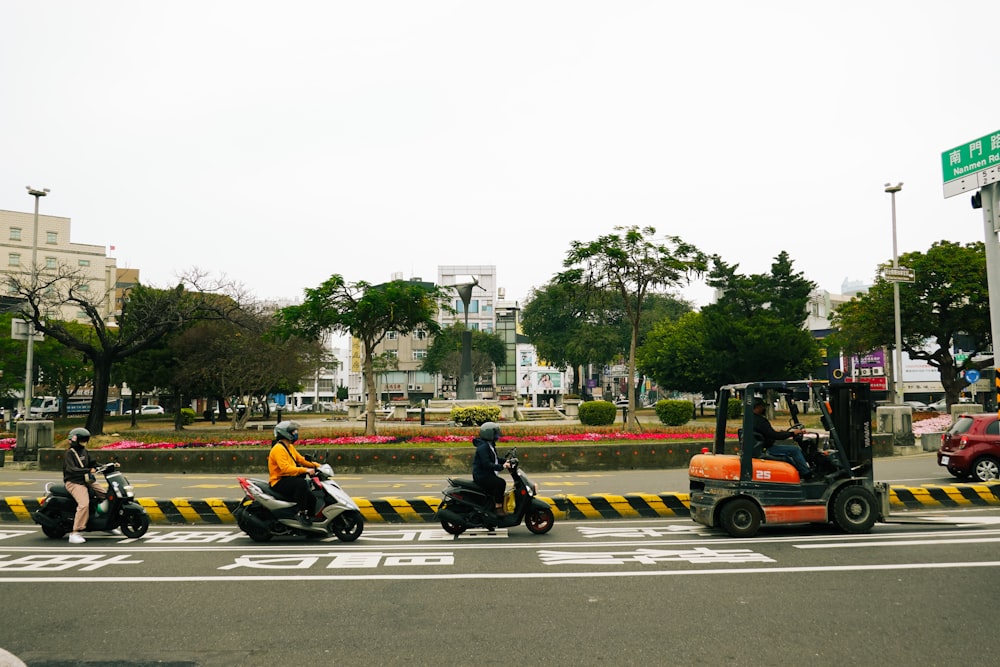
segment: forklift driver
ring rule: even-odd
[[[753,409],[754,417],[754,433],[762,439],[764,448],[770,455],[789,459],[790,463],[797,469],[802,480],[807,480],[813,478],[813,472],[810,468],[802,451],[798,444],[774,444],[779,440],[785,440],[804,434],[804,430],[790,430],[776,431],[764,415],[766,407],[765,401],[759,397],[754,399]]]

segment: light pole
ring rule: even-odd
[[[893,384],[894,404],[901,405],[903,400],[902,344],[900,310],[899,283],[896,275],[893,280],[894,314],[895,340]],[[892,233],[893,255],[893,269],[898,269],[898,258],[896,224],[896,195],[902,188],[903,183],[892,185],[886,182],[884,191],[891,194]]]
[[[23,415],[25,419],[30,419],[30,412],[33,390],[33,346],[35,334],[34,320],[29,318],[27,324],[27,351],[24,398],[24,410]],[[37,290],[37,251],[39,204],[40,198],[45,196],[51,191],[47,188],[39,190],[27,185],[28,194],[35,197],[32,245],[31,272],[31,291]]]

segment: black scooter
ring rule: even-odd
[[[108,531],[119,529],[126,538],[140,538],[147,532],[150,521],[145,509],[135,501],[133,488],[118,468],[118,462],[110,462],[96,467],[96,471],[104,475],[108,489],[106,502],[99,503],[92,492],[88,521],[85,531]],[[46,486],[46,494],[37,510],[32,515],[33,521],[41,526],[44,534],[52,539],[59,539],[72,531],[77,502],[62,483],[49,482]]]
[[[469,528],[485,528],[490,530],[516,526],[523,522],[530,532],[537,534],[547,533],[554,525],[554,516],[549,504],[537,497],[537,487],[519,467],[516,447],[508,452],[505,458],[510,464],[510,472],[513,479],[513,488],[506,492],[504,504],[510,513],[503,515],[496,515],[494,499],[470,478],[448,478],[449,487],[442,492],[445,497],[436,514],[443,529],[456,537]],[[513,510],[509,510],[512,500]]]

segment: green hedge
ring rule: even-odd
[[[581,424],[595,426],[606,425],[613,424],[616,418],[617,410],[616,406],[612,403],[608,401],[588,401],[579,405],[579,417]]]
[[[669,400],[665,399],[658,401],[655,405],[655,412],[662,423],[669,426],[680,426],[686,424],[691,418],[694,412],[694,406],[693,402],[685,400]]]
[[[501,410],[499,406],[470,406],[466,407],[456,406],[451,409],[450,418],[455,424],[466,426],[477,426],[489,421],[500,422]]]
[[[727,413],[727,419],[741,419],[743,413],[742,400],[738,398],[733,397],[728,400]]]

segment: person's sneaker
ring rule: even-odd
[[[109,535],[118,536],[122,536],[123,534],[121,530],[117,528],[114,529],[102,531],[106,534]]]
[[[68,542],[72,544],[81,544],[86,542],[85,538],[81,534],[76,532],[71,532],[68,537]]]

